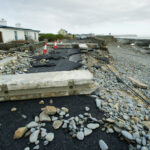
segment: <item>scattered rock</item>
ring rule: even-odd
[[[114,133],[113,129],[112,128],[108,128],[106,132],[109,133]]]
[[[37,150],[41,147],[39,145],[35,145],[37,146],[33,147],[33,150]]]
[[[30,147],[26,147],[26,148],[23,149],[25,150],[30,150]]]
[[[107,145],[103,140],[99,140],[99,145],[101,150],[108,150],[108,146]]]
[[[97,123],[93,124],[95,123],[91,123],[87,124],[87,127],[90,129],[94,129],[99,128],[99,124]]]
[[[53,104],[53,100],[52,99],[48,102],[51,104]]]
[[[61,127],[63,128],[67,128],[67,123],[64,122],[63,126]]]
[[[19,139],[20,138],[24,135],[27,130],[27,127],[23,127],[19,128],[16,130],[13,138],[15,139]]]
[[[43,145],[45,146],[48,145],[49,142],[48,141],[44,141]]]
[[[87,128],[84,128],[84,136],[87,136],[91,134],[92,132],[92,130]]]
[[[30,143],[35,143],[38,139],[38,135],[39,137],[40,130],[37,130],[31,134],[29,138]]]
[[[38,103],[40,104],[44,104],[44,101],[42,100]]]
[[[37,116],[36,115],[34,121],[38,123],[40,120],[41,119]]]
[[[85,109],[87,111],[91,110],[90,109],[90,108],[86,106]]]
[[[70,112],[69,111],[69,109],[65,107],[63,107],[60,109],[66,113]]]
[[[148,148],[144,146],[140,149],[143,150],[148,150]]]
[[[110,123],[114,123],[116,121],[110,118],[107,118],[106,121]]]
[[[78,140],[83,140],[84,138],[84,133],[82,132],[77,132],[77,136],[76,136]]]
[[[26,115],[22,115],[21,114],[22,118],[26,119],[28,117]]]
[[[52,121],[54,121],[58,120],[58,117],[52,116],[51,120],[52,118]]]
[[[11,112],[14,112],[18,109],[14,107],[12,109],[11,107]]]
[[[27,128],[33,128],[38,126],[38,123],[33,121],[31,122],[28,124],[27,123]]]
[[[40,121],[42,122],[43,121],[50,122],[51,120],[51,119],[45,112],[44,110],[42,113],[41,111],[39,118],[40,116]]]
[[[101,100],[97,98],[96,97],[95,103],[96,101],[96,105],[100,110],[101,108]]]
[[[128,132],[124,130],[120,132],[122,133],[122,135],[126,138],[130,140],[133,140],[133,136]]]
[[[50,142],[53,141],[54,137],[54,133],[48,133],[46,136],[46,140]]]
[[[53,122],[53,128],[55,129],[59,129],[61,126],[63,122],[61,120],[57,120]]]
[[[48,115],[55,115],[57,111],[57,108],[53,106],[47,106],[44,108],[42,108],[42,111],[46,111],[44,112]]]
[[[138,118],[136,117],[132,117],[132,120],[136,123],[138,123]]]
[[[145,128],[150,129],[150,121],[143,121],[142,123]]]
[[[67,113],[64,111],[60,111],[59,114],[61,116],[63,116]]]

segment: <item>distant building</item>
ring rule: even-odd
[[[24,28],[21,27],[21,24],[17,23],[16,26],[17,27],[7,26],[7,24],[6,20],[2,19],[0,21],[0,43],[6,43],[11,41],[24,40],[31,40],[38,41],[39,33],[41,31],[37,30],[36,30]]]
[[[66,30],[62,29],[61,28],[58,32],[58,34],[60,34],[66,36],[68,33]]]

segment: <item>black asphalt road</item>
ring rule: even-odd
[[[13,136],[16,129],[19,127],[25,126],[28,123],[34,120],[34,116],[39,115],[40,111],[41,108],[47,105],[49,105],[49,100],[51,99],[44,99],[46,104],[42,105],[38,103],[40,100],[17,101],[13,102],[4,102],[0,104],[0,125],[1,123],[0,130],[0,150],[23,150],[26,146],[30,146],[31,150],[34,145],[29,143],[29,139],[28,138],[24,138],[17,140],[13,140]],[[55,136],[55,137],[54,141],[53,141],[46,146],[43,146],[43,142],[44,141],[40,140],[40,150],[51,150],[49,149],[56,150],[100,150],[98,143],[99,140],[102,139],[108,144],[110,150],[126,150],[128,149],[128,145],[124,141],[120,141],[116,134],[105,134],[107,133],[101,131],[101,128],[96,129],[91,135],[87,137],[82,141],[80,141],[71,137],[68,132],[67,132],[63,129],[54,130],[51,123],[47,123],[46,127],[48,132],[54,132]],[[67,97],[53,98],[53,105],[59,108],[63,106],[69,108],[69,111],[70,117],[85,113],[84,107],[86,106],[90,107],[90,112],[92,116],[98,119],[102,119],[103,115],[96,107],[94,99],[88,96],[71,96]],[[16,112],[12,112],[10,111],[12,107],[16,107],[17,111]],[[27,119],[22,118],[22,114],[26,115]]]

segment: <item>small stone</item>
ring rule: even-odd
[[[66,114],[65,117],[69,117],[69,114]]]
[[[38,139],[35,143],[37,146],[39,144],[39,140]]]
[[[116,121],[110,118],[109,118],[105,120],[110,123],[114,123]]]
[[[37,146],[33,147],[33,150],[37,150],[41,147],[39,145],[35,145]]]
[[[38,126],[38,123],[35,122],[34,121],[30,122],[28,125],[27,123],[27,128],[33,128]]]
[[[148,150],[148,148],[144,146],[140,149],[143,150]]]
[[[108,150],[108,147],[106,143],[101,139],[100,141],[99,139],[99,145],[101,149],[102,150]]]
[[[149,120],[149,116],[147,114],[145,117],[145,121],[148,121]]]
[[[53,100],[52,99],[48,102],[51,104],[53,104]]]
[[[76,136],[78,140],[83,140],[84,138],[84,133],[80,131],[81,132],[77,132],[77,136]]]
[[[46,114],[49,115],[55,115],[57,111],[57,108],[53,106],[47,106],[43,108],[40,110],[45,111]]]
[[[35,116],[35,117],[34,121],[38,123],[40,120],[38,116]]]
[[[60,111],[59,115],[62,116],[63,116],[67,113],[64,111]]]
[[[54,133],[48,133],[46,137],[46,140],[50,142],[53,141],[54,137]]]
[[[63,107],[60,109],[66,113],[70,112],[69,111],[69,109],[65,107]]]
[[[54,121],[58,120],[58,117],[52,116],[51,120],[52,118],[52,121]]]
[[[127,115],[123,115],[123,118],[126,120],[130,119],[129,118],[129,116]]]
[[[40,113],[40,121],[42,122],[43,121],[50,122],[51,120],[51,118],[44,112],[46,111],[44,111]]]
[[[20,138],[24,135],[27,130],[27,127],[23,127],[19,128],[16,130],[13,138],[15,139],[19,139]]]
[[[29,138],[30,143],[35,143],[38,139],[38,135],[39,137],[40,130],[37,130],[31,134]]]
[[[145,146],[146,144],[146,138],[144,137],[142,137],[142,145]]]
[[[138,145],[136,146],[137,150],[140,150],[141,149],[141,145]]]
[[[67,123],[64,123],[62,127],[63,128],[67,128]]]
[[[26,148],[23,149],[25,150],[30,150],[30,147],[26,147]]]
[[[44,104],[44,101],[42,100],[38,103],[40,104]]]
[[[18,109],[14,107],[12,109],[11,107],[11,112],[14,112]]]
[[[112,128],[108,128],[106,132],[109,133],[114,133],[113,129]]]
[[[120,127],[121,128],[125,127],[124,126],[124,122],[122,121],[115,121],[116,126]]]
[[[61,120],[57,120],[53,122],[53,128],[55,129],[59,129],[61,126],[63,122]]]
[[[142,142],[140,138],[136,138],[136,142],[139,144],[141,144],[141,142]]]
[[[121,132],[124,137],[130,140],[133,140],[133,136],[128,132],[124,130],[121,131]]]
[[[122,132],[121,131],[121,129],[119,127],[115,126],[113,126],[113,129],[118,133]]]
[[[28,131],[26,132],[24,137],[29,137],[27,136],[31,135],[32,132],[30,131]]]
[[[44,129],[41,133],[41,137],[44,138],[47,136],[46,130],[45,132]]]
[[[85,110],[88,111],[91,109],[89,107],[85,107]]]
[[[92,130],[87,128],[84,128],[84,136],[87,136],[91,134],[92,132]]]
[[[30,130],[32,133],[35,132],[36,129],[35,128],[31,128]]]
[[[138,123],[138,118],[136,117],[132,117],[132,120],[136,123]]]
[[[22,115],[22,118],[26,119],[28,117],[26,115]]]
[[[48,140],[44,141],[43,145],[45,146],[48,145],[49,142],[47,141]]]
[[[87,127],[90,129],[94,129],[99,128],[99,124],[95,123],[97,124],[92,123],[88,123],[90,124],[87,124]]]
[[[143,121],[142,123],[144,127],[148,129],[149,131],[150,127],[150,121]]]
[[[101,108],[101,100],[97,98],[96,97],[95,103],[96,101],[96,105],[100,110]]]

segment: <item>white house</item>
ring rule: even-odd
[[[39,33],[41,31],[37,30],[29,29],[20,27],[20,24],[16,24],[16,27],[8,26],[7,27],[7,22],[3,19],[1,20],[0,21],[0,43],[6,43],[11,41],[24,40],[31,40],[38,41]]]
[[[58,34],[61,34],[65,36],[69,33],[64,29],[60,29],[58,32]]]

